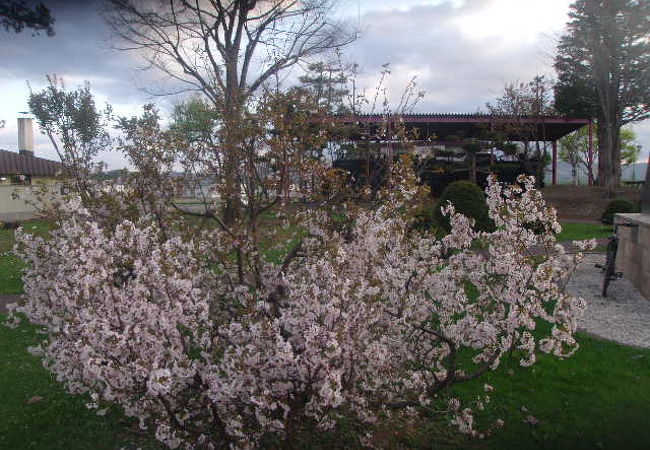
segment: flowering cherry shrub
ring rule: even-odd
[[[45,329],[45,338],[38,349],[46,366],[73,393],[88,393],[100,414],[107,404],[117,404],[170,448],[247,448],[274,440],[290,446],[306,423],[330,430],[343,415],[371,425],[398,413],[416,417],[438,401],[439,391],[497,369],[502,359],[512,353],[526,366],[534,364],[539,351],[565,358],[578,348],[573,336],[584,302],[563,292],[561,278],[572,270],[580,256],[566,253],[553,237],[561,228],[530,179],[522,179],[520,185],[505,188],[493,181],[487,189],[487,201],[496,232],[475,232],[469,219],[446,207],[451,223],[451,233],[441,239],[413,231],[404,213],[404,201],[414,194],[407,188],[395,189],[379,207],[356,211],[348,229],[341,231],[322,210],[310,213],[303,221],[305,236],[281,264],[266,263],[245,237],[216,230],[197,232],[192,237],[164,236],[152,221],[124,222],[103,228],[77,201],[67,205],[67,215],[48,240],[18,232],[18,252],[27,263],[24,302],[14,309]],[[444,408],[461,431],[474,435],[472,410],[453,399]],[[242,267],[234,267],[232,252],[244,252],[246,261],[257,261],[254,272],[241,277]],[[548,334],[535,329],[541,321],[551,324]]]

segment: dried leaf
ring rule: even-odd
[[[531,415],[528,415],[524,421],[524,422],[528,424],[528,425],[535,426],[539,425],[540,421],[535,417]]]
[[[40,402],[44,400],[44,398],[40,396],[32,396],[27,402],[27,404],[34,404]]]

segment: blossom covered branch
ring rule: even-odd
[[[371,425],[389,414],[418,414],[439,397],[441,390],[497,369],[504,356],[514,351],[523,366],[534,364],[539,351],[567,358],[578,348],[574,335],[585,302],[564,292],[558,281],[575,266],[580,255],[568,254],[553,236],[560,229],[553,210],[547,207],[530,179],[521,179],[521,184],[505,188],[492,180],[487,190],[487,202],[497,230],[489,232],[474,231],[471,220],[446,207],[453,229],[442,239],[414,232],[404,212],[406,202],[415,193],[406,184],[391,188],[390,198],[374,208],[350,210],[350,228],[343,233],[322,210],[309,212],[302,224],[306,234],[281,265],[256,258],[260,250],[241,235],[234,236],[220,229],[202,231],[189,237],[162,235],[154,220],[124,221],[113,227],[102,226],[76,201],[67,205],[67,217],[47,240],[18,232],[18,252],[27,264],[24,301],[14,309],[45,330],[41,349],[46,367],[73,393],[90,393],[94,407],[115,402],[171,448],[211,447],[253,447],[270,438],[291,442],[306,423],[316,423],[323,429],[334,427],[340,417],[351,415]],[[452,401],[449,407],[460,430],[474,433],[472,411]],[[238,266],[232,256],[237,250],[255,264]],[[552,324],[547,334],[536,329],[539,322]]]

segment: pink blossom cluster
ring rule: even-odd
[[[93,409],[116,403],[170,448],[256,447],[270,438],[291,442],[307,422],[329,430],[346,414],[371,425],[393,414],[418,415],[436,401],[441,391],[497,368],[506,354],[516,354],[523,366],[534,364],[538,350],[566,358],[578,347],[573,335],[584,303],[562,291],[561,278],[573,269],[579,256],[566,253],[553,236],[560,229],[553,210],[548,208],[528,178],[521,185],[505,188],[493,181],[486,191],[490,214],[497,227],[495,232],[475,232],[471,220],[447,208],[453,231],[442,239],[414,232],[403,213],[403,201],[414,194],[406,188],[376,208],[357,210],[349,232],[336,231],[323,211],[312,212],[303,222],[307,233],[294,257],[281,266],[261,261],[254,276],[237,277],[230,251],[257,252],[223,231],[205,231],[188,238],[164,236],[152,221],[122,222],[111,228],[99,226],[78,202],[68,206],[69,215],[47,240],[19,232],[18,251],[27,264],[24,301],[14,309],[46,331],[40,349],[46,366],[73,393],[89,393]],[[460,431],[475,435],[472,410],[452,398],[447,407]],[[550,332],[536,330],[539,321],[551,323]]]

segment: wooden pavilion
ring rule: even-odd
[[[523,116],[480,114],[454,114],[422,113],[417,114],[384,115],[378,114],[364,114],[333,116],[328,119],[335,122],[353,125],[364,131],[347,137],[348,140],[377,140],[387,142],[394,140],[395,131],[401,128],[414,138],[415,143],[454,144],[458,137],[465,139],[492,140],[498,135],[501,141],[520,142],[552,142],[552,185],[557,184],[557,140],[585,126],[589,126],[589,143],[588,158],[593,158],[593,127],[590,119],[560,117],[556,116]]]

